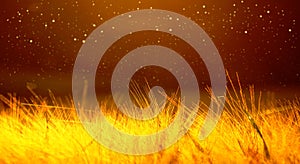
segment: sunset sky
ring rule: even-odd
[[[253,0],[229,0],[225,1],[191,0],[137,0],[93,0],[43,0],[39,1],[7,0],[1,2],[0,27],[0,95],[11,91],[24,96],[27,92],[26,85],[33,84],[37,86],[37,91],[42,93],[50,89],[59,94],[71,94],[72,69],[77,55],[80,48],[90,33],[100,25],[109,19],[126,12],[144,9],[159,9],[172,11],[190,18],[205,30],[217,47],[223,60],[225,69],[233,76],[238,71],[241,80],[244,85],[253,84],[260,89],[277,88],[278,93],[281,90],[300,87],[300,12],[299,8],[300,4],[298,0],[267,0],[263,1]],[[105,70],[100,68],[96,80],[105,82],[108,78],[107,72],[112,71],[113,67],[121,56],[138,47],[151,44],[163,45],[177,51],[179,54],[188,56],[187,60],[200,69],[196,73],[202,85],[210,82],[205,66],[201,60],[193,57],[194,50],[181,40],[168,34],[150,31],[145,31],[126,36],[115,43],[107,52],[102,64],[107,66]],[[152,72],[146,69],[144,72],[140,72],[141,76],[149,76]],[[167,77],[167,73],[163,71],[159,74]]]

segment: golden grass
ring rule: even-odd
[[[56,97],[50,92],[51,100],[44,99],[33,93],[34,97],[23,102],[14,95],[0,96],[1,101],[9,107],[6,110],[0,109],[2,112],[0,116],[0,163],[201,163],[300,163],[300,103],[299,99],[279,103],[271,102],[268,105],[261,103],[261,95],[255,96],[254,91],[254,87],[250,86],[248,91],[247,96],[241,87],[233,88],[232,92],[228,92],[225,109],[219,122],[216,128],[208,138],[203,141],[199,141],[197,137],[206,112],[199,112],[195,122],[186,135],[177,142],[176,144],[165,150],[154,154],[142,156],[132,156],[117,153],[107,149],[100,145],[87,134],[78,120],[71,98],[62,99]],[[115,109],[106,114],[114,124],[119,128],[129,130],[133,133],[147,133],[154,132],[166,126],[174,117],[170,113],[165,112],[155,119],[145,124],[140,124],[121,115]]]

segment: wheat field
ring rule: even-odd
[[[71,98],[58,98],[51,92],[49,92],[51,99],[42,98],[32,91],[33,95],[31,99],[20,99],[15,94],[0,95],[1,102],[0,129],[0,163],[201,163],[300,163],[300,99],[282,101],[265,98],[267,100],[262,101],[264,98],[259,91],[255,91],[253,86],[249,86],[248,89],[244,89],[240,86],[233,86],[227,95],[225,108],[216,128],[206,140],[202,141],[198,140],[198,133],[206,113],[200,111],[193,125],[185,136],[181,138],[178,142],[167,149],[154,154],[140,156],[124,155],[107,149],[96,142],[84,129],[77,117],[75,109]],[[115,110],[111,110],[105,114],[116,127],[138,134],[154,132],[165,126],[172,121],[173,117],[169,112],[165,112],[159,115],[159,117],[144,124],[140,124],[121,115]],[[103,108],[109,106],[108,102],[103,104]]]

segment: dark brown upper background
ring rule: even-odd
[[[43,94],[49,89],[53,90],[56,94],[67,95],[71,94],[71,87],[72,69],[78,52],[88,35],[98,26],[107,20],[122,13],[139,9],[161,9],[173,11],[189,17],[197,23],[208,33],[219,50],[225,66],[232,77],[237,71],[244,85],[253,84],[262,90],[272,90],[276,92],[288,91],[292,95],[299,91],[300,83],[300,64],[299,19],[300,13],[298,0],[291,0],[287,1],[277,0],[256,1],[244,0],[240,1],[232,0],[223,1],[193,0],[153,0],[149,1],[121,0],[92,1],[88,0],[46,0],[36,1],[6,0],[1,2],[0,27],[0,93],[15,92],[20,95],[28,95],[26,84],[36,85],[38,93]],[[133,40],[133,36],[121,39],[126,43],[126,38],[130,44],[115,44],[119,47],[111,47],[112,52],[116,52],[112,58],[122,50],[132,49],[132,45],[146,45],[155,43],[154,34],[144,32],[135,36],[140,39]],[[162,43],[175,50],[184,44],[171,36],[163,34],[156,34],[158,43]],[[203,84],[210,83],[205,68],[200,68],[206,76],[200,77]],[[145,37],[145,43],[134,43],[141,40]],[[105,64],[109,65],[109,56]],[[203,67],[200,60],[195,60]]]

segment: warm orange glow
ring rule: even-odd
[[[52,163],[68,162],[73,163],[107,163],[111,162],[118,163],[126,162],[147,163],[168,163],[176,161],[180,163],[191,162],[231,162],[235,161],[246,162],[262,162],[273,163],[284,161],[294,163],[299,160],[300,145],[299,134],[299,119],[300,103],[298,98],[292,102],[282,102],[280,106],[272,106],[273,100],[267,101],[269,104],[264,104],[259,96],[254,96],[254,88],[250,86],[250,96],[246,96],[240,88],[228,93],[227,101],[227,106],[217,127],[209,137],[204,141],[199,141],[197,137],[202,122],[206,112],[200,112],[195,122],[189,132],[174,145],[170,148],[161,152],[150,155],[142,156],[132,156],[120,154],[109,150],[103,147],[93,140],[85,131],[76,117],[76,113],[71,101],[56,98],[52,95],[52,101],[54,106],[48,106],[45,100],[33,98],[27,102],[34,104],[30,106],[23,104],[14,96],[10,96],[10,98],[0,97],[3,103],[9,105],[9,112],[2,112],[0,119],[0,126],[1,130],[0,137],[0,150],[1,154],[0,159],[0,163],[21,163],[29,159],[34,163],[43,163],[47,162]],[[159,117],[145,123],[139,123],[123,116],[115,110],[106,113],[107,118],[117,127],[125,131],[136,134],[145,134],[152,133],[166,126],[172,119],[172,114],[167,112],[162,113]],[[257,130],[261,132],[265,141],[265,146]],[[112,143],[115,139],[102,133],[102,136],[111,139]],[[72,106],[68,109],[66,106]],[[152,143],[146,143],[145,146]],[[242,110],[246,110],[245,114]]]

